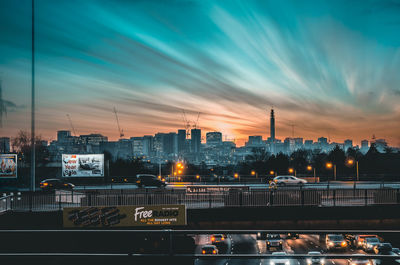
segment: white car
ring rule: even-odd
[[[279,186],[292,185],[303,185],[307,183],[307,181],[303,179],[298,178],[294,176],[278,176],[274,178],[271,184],[273,185],[275,184]]]
[[[270,261],[269,265],[290,265],[290,259],[286,257],[272,257],[270,260]],[[273,252],[272,255],[275,256],[281,256],[288,255],[284,252]]]
[[[325,263],[325,259],[321,256],[321,252],[317,251],[310,251],[312,252],[308,252],[308,256],[309,254],[311,257],[306,259],[307,263],[307,265],[316,265],[316,264],[320,265],[324,265]]]

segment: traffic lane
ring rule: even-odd
[[[264,190],[270,188],[269,184],[249,184],[215,183],[167,183],[166,189],[185,189],[189,186],[199,186],[204,185],[208,186],[229,187],[245,187],[254,190],[260,189]],[[139,189],[135,184],[128,183],[130,184],[120,184],[88,185],[76,185],[74,190],[91,190],[102,189],[109,190],[116,189],[114,190],[123,189]],[[301,187],[304,189],[328,189],[328,185],[330,189],[354,189],[354,183],[344,182],[340,182],[338,183],[330,183],[329,185],[326,183],[312,183],[306,184]],[[374,183],[370,183],[366,184],[357,183],[355,188],[362,189],[377,189],[385,187],[392,188],[400,188],[400,183],[387,183],[383,184],[379,182]],[[300,186],[292,185],[293,186],[279,187],[277,189],[299,189]],[[145,188],[158,188],[148,186],[150,187]]]
[[[231,240],[231,254],[259,254],[260,252],[259,247],[258,249],[257,241],[253,235],[249,234],[231,234],[233,235],[229,235]],[[262,264],[262,260],[260,259],[231,259],[226,262],[225,265],[260,265]]]
[[[322,240],[320,241],[318,235],[300,235],[301,241],[297,240],[294,244],[294,242],[292,242],[292,249],[294,249],[296,254],[297,253],[306,254],[310,251],[319,251],[322,253],[334,253],[332,252],[327,252],[325,244]],[[326,259],[326,265],[348,265],[349,263],[348,259]],[[365,254],[365,252],[359,249],[352,249],[348,248],[347,251],[337,252],[340,254]],[[299,263],[302,264],[307,265],[306,261],[304,260]],[[309,250],[305,252],[304,251],[303,253],[305,245]],[[300,247],[296,246],[296,242],[302,246]]]
[[[201,249],[203,245],[211,245],[211,235],[196,235],[195,238],[195,242],[196,246],[195,253],[198,254],[202,254]],[[227,261],[226,259],[200,259],[200,258],[195,260],[195,264],[198,265],[225,265]],[[229,234],[224,247],[225,248],[218,247],[219,253],[227,254],[231,254],[231,239]]]

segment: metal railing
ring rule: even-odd
[[[96,194],[65,191],[57,191],[51,194],[29,193],[24,193],[18,196],[18,200],[11,195],[5,197],[0,200],[0,212],[11,210],[16,211],[56,211],[61,210],[65,207],[108,206],[131,205],[155,205],[178,204],[186,205],[186,209],[198,209],[232,207],[256,207],[315,206],[322,207],[355,206],[384,205],[400,204],[400,189],[332,189],[328,190],[286,189],[280,189],[276,190],[238,190],[211,192],[188,192],[184,190],[155,190],[151,191],[135,190],[118,194],[119,193],[94,193]]]

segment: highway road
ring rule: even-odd
[[[331,182],[309,183],[302,186],[303,189],[327,189],[328,187],[331,189],[353,189],[355,185],[355,187],[359,189],[368,189],[391,188],[400,189],[400,182],[384,182],[386,183],[378,182],[351,182],[345,181],[341,182],[337,181],[335,182]],[[176,183],[168,183],[165,189],[185,189],[190,186],[207,186],[230,187],[240,187],[257,190],[258,189],[270,189],[269,184],[265,183],[253,184],[225,183],[221,183],[219,184],[214,182],[204,183],[174,182]],[[89,190],[112,189],[138,189],[137,185],[129,183],[120,183],[116,184],[94,185],[77,185],[74,190]],[[283,188],[291,188],[298,189],[300,186],[288,186]],[[155,187],[147,187],[150,188],[157,188]]]
[[[266,240],[257,240],[255,235],[243,234],[236,234],[234,235],[227,235],[228,239],[226,242],[226,250],[219,253],[230,254],[270,254],[275,251],[281,251],[277,250],[268,251],[266,248]],[[311,251],[320,251],[327,253],[324,244],[319,242],[319,235],[300,235],[300,239],[284,239],[283,247],[283,251],[289,254],[306,254]],[[218,265],[237,265],[241,264],[252,265],[270,265],[270,259],[225,259],[205,260],[201,259],[196,260],[196,265],[203,265],[207,264]],[[195,238],[197,246],[196,253],[201,254],[201,246],[207,244],[211,244],[210,235],[199,235]],[[348,259],[333,259],[331,260],[326,260],[325,265],[350,265]],[[300,259],[290,259],[290,265],[307,265],[306,260]],[[349,249],[345,252],[340,252],[340,254],[366,254],[363,250],[357,249],[355,250]],[[284,238],[286,236],[280,235]]]

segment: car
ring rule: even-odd
[[[269,233],[265,232],[258,232],[256,236],[256,239],[259,240],[266,240],[267,238],[267,234]]]
[[[299,237],[300,237],[298,233],[288,233],[287,236],[287,238],[294,239],[299,239]]]
[[[138,174],[136,177],[136,185],[139,187],[149,186],[164,187],[166,186],[166,183],[163,181],[159,179],[154,175],[148,174]]]
[[[214,245],[204,245],[203,247],[202,245],[201,252],[203,254],[218,254],[218,250],[216,246]]]
[[[271,183],[273,185],[283,186],[290,185],[303,185],[307,183],[307,181],[303,179],[298,178],[294,176],[276,176]]]
[[[317,251],[312,251],[307,253],[309,254],[308,255],[312,257],[306,259],[307,265],[314,265],[318,264],[319,265],[324,265],[325,263],[325,259],[320,255],[322,255],[321,252]]]
[[[266,246],[267,250],[270,250],[272,248],[279,250],[282,250],[283,248],[283,241],[280,235],[278,234],[268,234],[267,237],[266,242]]]
[[[392,248],[392,252],[400,256],[400,249],[398,248]]]
[[[339,234],[330,234],[326,235],[326,247],[328,251],[333,250],[340,250],[344,251],[347,250],[348,246],[348,244],[346,240],[344,239],[343,235]]]
[[[211,240],[212,244],[224,243],[226,239],[226,236],[222,234],[215,234],[211,235]]]
[[[381,243],[374,245],[374,246],[371,252],[375,253],[376,254],[385,254],[383,255],[390,254],[392,252],[394,252],[391,244],[389,243]]]
[[[377,239],[377,235],[356,235],[354,240],[353,245],[357,248],[361,249],[363,246],[363,242],[366,238],[371,237],[376,237]]]
[[[350,258],[348,261],[348,265],[374,265],[374,262],[366,257],[363,257],[366,255],[362,254],[353,254],[354,257]]]
[[[287,257],[272,257],[270,260],[270,265],[290,265],[290,259]],[[284,252],[274,252],[273,251],[272,256],[283,256],[288,255]]]
[[[53,190],[57,189],[61,189],[70,190],[74,189],[75,185],[73,184],[60,179],[46,179],[42,181],[41,181],[39,185],[40,188],[45,191]]]
[[[365,238],[365,240],[363,242],[363,250],[366,252],[372,252],[374,251],[374,247],[380,244],[381,243],[379,239],[376,237],[367,237],[369,238]]]

